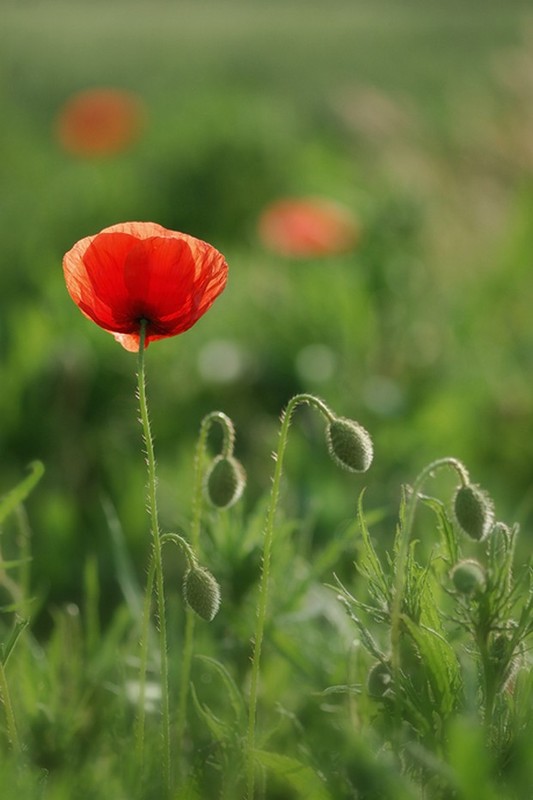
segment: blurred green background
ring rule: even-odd
[[[75,598],[86,554],[97,554],[108,602],[117,595],[104,498],[115,506],[141,574],[149,542],[144,499],[144,469],[135,399],[135,357],[80,314],[65,292],[61,256],[78,239],[122,220],[149,220],[208,240],[225,254],[231,269],[227,289],[206,317],[186,335],[151,345],[147,358],[151,410],[159,464],[162,525],[187,530],[195,439],[203,414],[219,407],[237,425],[237,453],[249,473],[248,510],[268,488],[279,413],[292,394],[304,390],[322,395],[337,413],[358,419],[375,436],[375,464],[366,478],[368,504],[395,516],[401,483],[409,482],[426,463],[445,454],[460,457],[496,500],[500,519],[530,527],[533,497],[531,476],[533,328],[533,30],[526,2],[339,0],[201,0],[186,2],[40,2],[3,0],[0,33],[0,288],[1,440],[0,494],[20,479],[31,459],[42,459],[48,472],[27,506],[33,535],[35,589],[54,601]],[[362,237],[352,253],[318,259],[290,259],[268,251],[257,236],[257,220],[264,206],[280,197],[322,195],[346,205],[358,220]],[[286,478],[288,511],[312,522],[318,545],[352,518],[361,482],[336,474],[326,454],[319,422],[303,413],[291,437]],[[80,89],[108,86],[136,92],[146,110],[141,138],[115,156],[86,158],[66,153],[56,135],[56,120],[65,102]]]

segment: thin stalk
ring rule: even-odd
[[[144,600],[140,643],[139,692],[135,734],[137,762],[141,776],[143,774],[144,764],[144,743],[146,710],[145,706],[146,690],[146,680],[148,653],[148,647],[150,628],[150,617],[155,571],[155,564],[153,556],[151,554],[149,564],[147,582]]]
[[[13,751],[18,754],[22,752],[19,738],[12,704],[3,661],[0,657],[0,699],[3,703],[5,711],[8,735]]]
[[[468,472],[462,463],[453,457],[444,457],[433,462],[423,469],[414,481],[408,502],[404,521],[399,534],[399,544],[395,567],[394,589],[391,604],[391,661],[396,701],[396,722],[399,723],[401,715],[401,699],[399,690],[401,613],[405,583],[405,574],[415,514],[421,489],[426,480],[433,475],[436,470],[446,466],[454,469],[458,474],[462,484],[466,485],[469,481]]]
[[[291,418],[297,406],[303,403],[313,405],[329,420],[333,419],[332,413],[323,402],[311,395],[300,394],[293,397],[289,402],[282,417],[282,422],[279,435],[277,451],[274,456],[275,465],[265,527],[262,564],[253,650],[249,703],[249,714],[246,751],[247,799],[253,800],[255,789],[255,769],[254,756],[258,689],[261,654],[266,616],[270,569],[275,519],[279,498],[281,480]]]
[[[31,538],[32,534],[26,511],[24,505],[20,504],[16,510],[16,516],[19,534],[19,547],[21,567],[19,571],[18,584],[20,588],[22,600],[22,616],[27,619],[30,617],[30,605],[31,601],[30,597],[31,559]]]
[[[161,539],[158,520],[156,486],[156,468],[154,448],[148,412],[146,393],[145,362],[146,321],[142,319],[140,329],[140,338],[138,360],[138,393],[140,416],[146,450],[148,476],[147,501],[151,523],[152,543],[152,551],[159,623],[160,671],[162,710],[162,731],[163,747],[162,758],[163,776],[168,795],[170,793],[170,721],[168,667],[167,640],[164,587]]]
[[[487,741],[491,741],[497,684],[494,664],[492,662],[489,649],[489,639],[491,631],[494,627],[495,621],[491,609],[491,603],[488,596],[485,594],[481,596],[476,616],[474,633],[480,657],[481,664],[484,704],[484,721],[487,737]]]
[[[219,422],[223,431],[223,440],[222,451],[223,455],[229,455],[233,447],[234,435],[234,429],[231,420],[222,412],[214,411],[204,417],[201,424],[195,453],[191,532],[190,536],[192,552],[198,556],[200,544],[201,521],[203,506],[203,495],[202,491],[208,433],[213,422]],[[185,731],[188,699],[194,647],[194,641],[196,614],[187,606],[179,689],[177,720],[177,737],[178,747],[181,753]]]

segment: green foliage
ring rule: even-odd
[[[39,481],[44,473],[44,467],[41,462],[35,461],[30,466],[31,474],[21,482],[5,496],[0,501],[0,524],[22,503],[23,503]]]

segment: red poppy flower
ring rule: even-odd
[[[106,331],[113,333],[115,337],[128,351],[139,351],[140,321],[147,320],[146,343],[179,334],[189,329],[209,308],[225,287],[227,276],[227,264],[222,254],[209,244],[186,234],[168,230],[157,224],[146,222],[131,222],[112,226],[95,235],[80,240],[63,257],[63,267],[68,292],[83,313]]]
[[[357,242],[359,233],[357,224],[349,210],[329,200],[310,197],[308,198],[290,198],[277,201],[265,209],[260,217],[258,227],[259,235],[266,247],[275,252],[285,256],[304,257],[316,257],[345,252],[351,249]]]
[[[114,154],[128,147],[138,136],[142,127],[144,111],[141,101],[136,95],[122,90],[108,88],[85,90],[74,95],[67,101],[57,119],[57,134],[60,142],[67,151],[76,155],[87,156],[97,156]]]

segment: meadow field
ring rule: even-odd
[[[34,800],[158,798],[430,800],[527,800],[533,790],[530,555],[532,543],[533,191],[533,15],[521,0],[430,3],[419,0],[268,0],[3,1],[0,30],[0,262],[0,409],[0,795]],[[185,334],[150,344],[145,360],[148,399],[157,460],[158,517],[164,550],[164,608],[147,503],[147,477],[137,395],[140,360],[80,313],[66,291],[61,259],[78,240],[127,221],[148,221],[204,240],[223,253],[229,267],[227,288],[206,315]],[[292,252],[265,232],[265,214],[277,204],[303,200],[338,209],[349,236],[344,246]],[[65,135],[65,108],[85,91],[110,89],[125,94],[135,112],[122,144],[107,147]],[[221,605],[211,622],[197,618],[194,597],[181,588],[191,566],[187,542],[221,588]],[[217,507],[206,474],[234,434],[234,456],[247,474],[245,490]],[[368,432],[373,440],[371,466],[341,470]],[[458,509],[457,486],[472,492],[475,524]],[[357,420],[339,445],[330,427],[339,420]],[[279,417],[293,397],[295,416]]]

